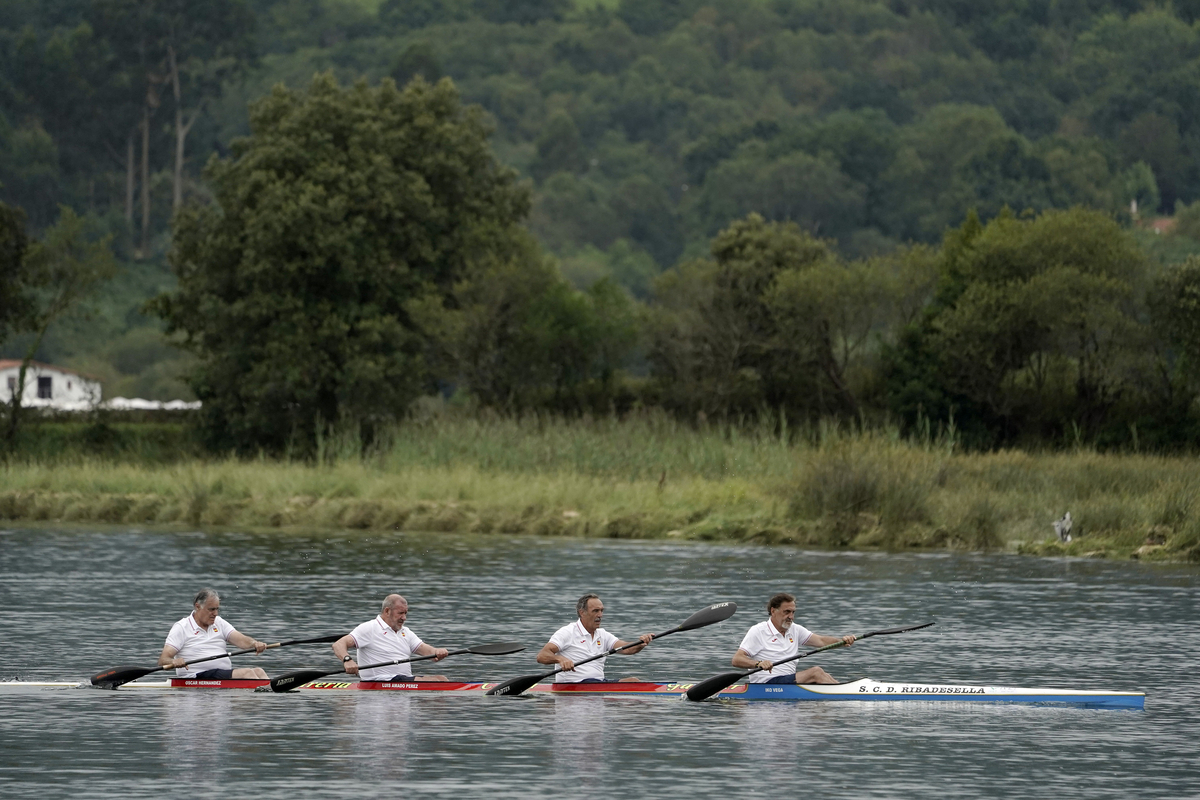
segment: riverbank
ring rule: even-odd
[[[1195,518],[1200,481],[1193,459],[1083,452],[962,454],[948,441],[909,442],[884,432],[795,436],[776,429],[694,428],[654,415],[631,420],[481,419],[432,418],[393,431],[364,454],[352,438],[326,442],[319,465],[264,459],[248,461],[187,459],[161,465],[95,455],[29,459],[0,466],[0,520],[190,525],[198,527],[411,530],[564,536],[756,542],[854,549],[934,548],[1200,562],[1200,522]],[[1050,524],[1069,510],[1074,520],[1073,541],[1060,543]]]

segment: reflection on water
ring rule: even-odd
[[[557,698],[548,700],[553,704],[553,722],[554,762],[557,771],[563,773],[569,780],[568,785],[594,786],[605,771],[605,760],[607,755],[608,717],[612,703],[607,698],[595,703],[596,698]]]
[[[158,710],[156,717],[159,738],[165,745],[167,759],[181,774],[218,775],[224,766],[225,756],[229,749],[229,720],[234,700],[232,693],[181,693],[166,698]]]
[[[807,760],[802,752],[797,729],[805,729],[811,708],[789,703],[758,703],[744,705],[737,710],[738,729],[735,739],[740,743],[744,758],[750,763],[767,770],[789,769]]]
[[[594,590],[606,601],[605,627],[623,635],[670,628],[709,603],[733,599],[740,611],[728,622],[670,637],[609,666],[650,679],[689,681],[723,671],[746,629],[763,618],[765,598],[783,589],[800,596],[798,621],[822,633],[855,633],[933,620],[937,626],[914,634],[880,637],[810,659],[842,678],[1147,690],[1146,712],[955,704],[703,703],[632,698],[415,696],[396,693],[109,692],[86,690],[0,695],[0,797],[160,797],[165,789],[199,798],[245,794],[272,800],[301,797],[566,795],[789,796],[800,779],[806,792],[819,797],[1107,798],[1195,796],[1200,689],[1190,677],[1200,659],[1200,573],[1193,567],[963,555],[805,552],[793,549],[386,534],[304,535],[43,531],[0,531],[0,677],[77,680],[114,664],[153,664],[167,632],[201,584],[221,590],[223,611],[242,630],[268,642],[345,631],[376,614],[383,595],[398,590],[410,599],[410,624],[426,640],[452,648],[516,639],[530,649],[505,657],[457,656],[437,668],[453,678],[497,680],[541,670],[533,654],[568,617],[579,594]],[[243,661],[275,673],[302,666],[337,666],[327,644],[278,649]]]

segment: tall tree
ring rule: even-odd
[[[513,172],[498,165],[487,145],[488,130],[478,109],[464,107],[448,78],[433,86],[416,79],[401,92],[389,78],[376,89],[362,81],[345,90],[327,73],[301,92],[277,88],[251,108],[251,135],[234,143],[232,157],[211,162],[205,173],[217,201],[210,206],[185,206],[176,217],[172,262],[180,289],[157,299],[155,307],[200,359],[191,381],[204,406],[204,426],[210,445],[219,450],[312,452],[321,426],[347,420],[367,425],[402,416],[409,402],[429,387],[426,335],[414,321],[411,308],[445,294],[484,259],[507,260],[521,250],[519,222],[528,210],[528,194]]]
[[[254,56],[254,17],[245,0],[159,0],[164,22],[164,43],[166,54],[167,74],[174,100],[174,128],[175,140],[172,209],[177,212],[182,205],[186,138],[206,104],[220,95],[226,82],[249,66]]]
[[[151,214],[150,151],[153,118],[161,105],[163,87],[168,78],[165,44],[166,21],[158,0],[97,0],[89,11],[89,20],[98,33],[109,43],[117,63],[125,74],[126,102],[137,108],[136,116],[126,121],[127,130],[124,136],[126,172],[126,216],[132,232],[136,175],[140,172],[141,223],[139,256],[145,257],[149,250]],[[141,141],[140,154],[134,151],[138,137]]]
[[[795,306],[793,288],[804,284],[788,278],[819,269],[835,258],[827,243],[816,239],[791,222],[766,222],[760,215],[753,214],[732,224],[712,241],[712,259],[686,262],[660,276],[654,285],[657,302],[649,321],[649,360],[669,402],[681,409],[721,415],[754,413],[764,407],[805,415],[856,410],[857,405],[837,367],[830,324],[815,319],[801,320],[812,306]]]

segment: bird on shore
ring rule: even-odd
[[[1052,525],[1061,542],[1068,543],[1073,540],[1070,533],[1072,528],[1072,519],[1069,511],[1067,511],[1062,518],[1052,523]]]

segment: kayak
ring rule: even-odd
[[[852,682],[828,685],[758,684],[736,684],[718,693],[713,699],[733,701],[762,701],[943,702],[1047,704],[1089,707],[1143,709],[1145,693],[1112,691],[899,682],[881,682],[864,678]],[[694,683],[634,682],[606,682],[602,683],[544,683],[535,685],[525,693],[537,696],[580,697],[608,696],[680,699]],[[482,695],[499,682],[366,682],[319,680],[304,685],[293,691],[306,692],[375,691],[428,692]],[[136,681],[120,686],[119,691],[208,690],[235,689],[269,691],[269,681],[255,679],[205,680],[186,678],[173,678],[166,681]],[[0,681],[0,692],[91,687],[88,683],[64,682]]]

